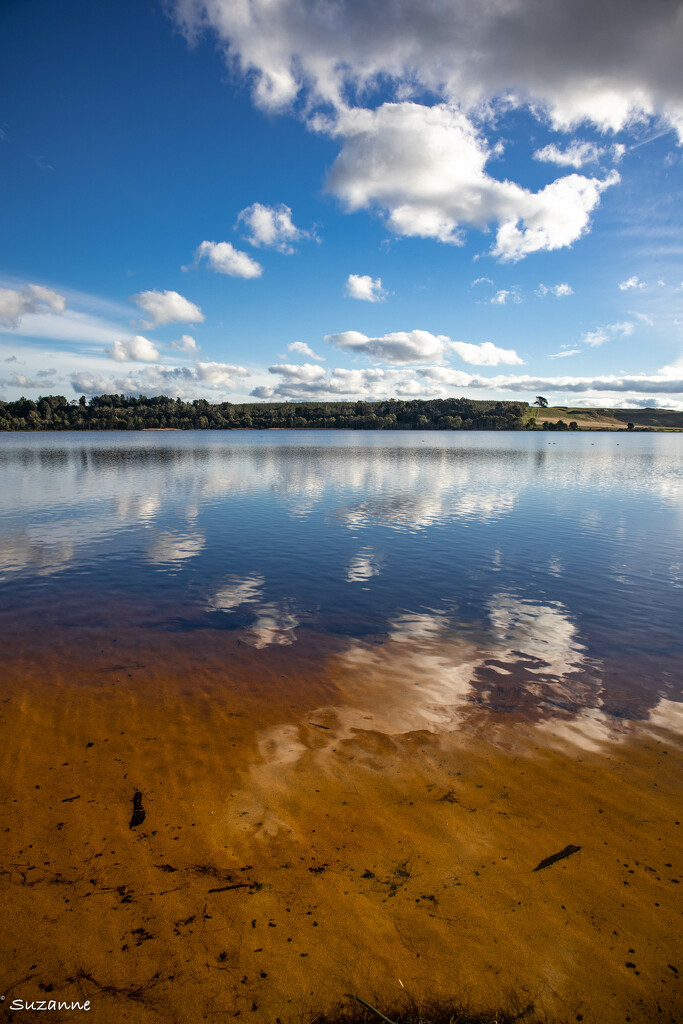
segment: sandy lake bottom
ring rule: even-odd
[[[297,649],[274,645],[254,663],[254,648],[226,632],[151,633],[133,624],[115,634],[93,627],[87,645],[70,642],[63,630],[41,638],[39,665],[28,634],[6,665],[1,718],[3,906],[3,991],[8,999],[90,999],[94,1021],[199,1021],[239,1017],[256,1022],[311,1021],[357,994],[377,1006],[435,997],[456,998],[473,1008],[500,1007],[558,1020],[601,1024],[681,1020],[680,869],[682,752],[665,709],[638,727],[625,722],[619,732],[589,715],[537,720],[522,711],[499,712],[453,697],[481,667],[482,651],[426,634],[374,643],[301,636]],[[581,849],[538,871],[538,864],[569,845]],[[145,819],[131,828],[134,793],[140,792]],[[514,672],[500,683],[514,694]],[[21,1011],[12,1020],[34,1020],[36,1014]]]

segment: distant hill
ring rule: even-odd
[[[541,427],[544,422],[556,422],[560,420],[567,422],[575,421],[581,430],[622,430],[632,422],[634,429],[675,430],[683,429],[683,412],[650,408],[625,410],[621,409],[573,407],[562,407],[556,406],[543,409],[536,409],[534,413],[536,421]]]

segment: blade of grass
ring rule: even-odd
[[[360,1004],[364,1006],[387,1024],[396,1024],[369,1003],[354,994],[347,994],[347,997],[353,999]]]

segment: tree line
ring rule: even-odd
[[[507,401],[477,401],[464,398],[457,399],[364,401],[255,403],[233,404],[228,402],[213,404],[202,398],[189,402],[164,396],[151,397],[110,394],[68,401],[64,396],[44,396],[35,400],[24,398],[10,402],[0,401],[0,431],[64,430],[222,429],[326,429],[517,430],[536,426],[527,403]]]

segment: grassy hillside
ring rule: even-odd
[[[532,409],[530,414],[534,415],[539,427],[546,421],[554,423],[561,419],[568,423],[575,420],[580,430],[624,430],[631,422],[636,430],[683,430],[683,412],[650,408],[630,410],[602,408],[565,407],[555,406],[542,409]]]

